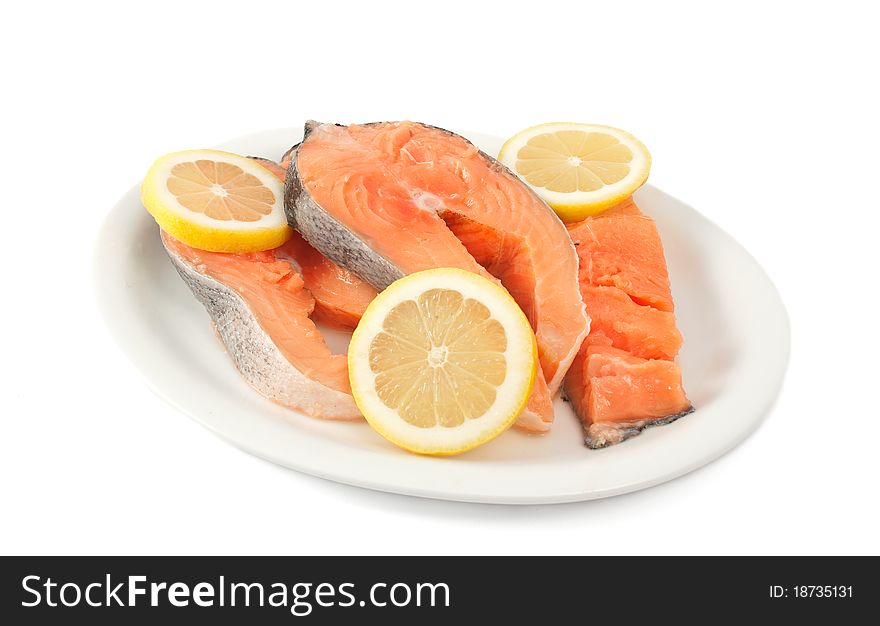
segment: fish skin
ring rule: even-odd
[[[611,423],[594,423],[585,428],[585,435],[584,442],[587,447],[594,450],[618,444],[640,434],[644,430],[651,427],[667,425],[694,412],[695,408],[691,406],[676,414],[659,419],[648,419],[625,422]]]
[[[281,353],[266,332],[260,325],[244,300],[231,288],[197,270],[166,245],[163,237],[163,245],[176,270],[195,296],[207,310],[218,334],[233,362],[245,381],[263,396],[279,404],[299,410],[311,416],[326,419],[351,420],[362,418],[351,395],[331,388],[307,377],[293,366]]]

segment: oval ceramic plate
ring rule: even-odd
[[[155,391],[174,406],[244,450],[281,465],[324,478],[368,488],[411,495],[463,501],[528,504],[579,501],[615,495],[655,485],[691,471],[721,456],[751,433],[767,413],[781,385],[789,354],[789,329],[786,311],[773,285],[756,261],[734,240],[692,208],[648,185],[636,193],[639,206],[657,221],[666,249],[679,325],[686,340],[680,356],[686,390],[697,411],[669,425],[648,430],[619,445],[592,452],[583,445],[580,425],[566,402],[556,399],[556,421],[550,434],[535,437],[511,430],[485,446],[455,458],[429,458],[406,453],[384,440],[363,423],[332,423],[310,418],[264,400],[241,379],[212,330],[207,314],[178,276],[163,251],[156,225],[140,204],[138,187],[125,194],[108,217],[97,242],[96,274],[99,305],[112,334]],[[222,149],[277,159],[303,136],[300,129],[280,129],[247,136],[222,144]],[[463,133],[489,154],[497,154],[502,140],[473,133]],[[332,332],[329,342],[336,351],[345,351],[346,335]]]

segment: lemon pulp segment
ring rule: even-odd
[[[432,289],[420,295],[417,301],[407,300],[395,306],[383,322],[383,329],[372,341],[369,355],[371,369],[376,375],[376,386],[379,397],[388,407],[397,410],[403,420],[420,427],[453,427],[485,414],[495,401],[497,387],[503,382],[507,371],[504,353],[507,347],[506,333],[500,323],[490,317],[488,307],[451,289]]]

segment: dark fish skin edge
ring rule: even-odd
[[[278,165],[275,162],[270,159],[264,157],[252,155],[247,155],[246,159],[247,158],[255,160],[259,162],[262,162],[274,164]]]
[[[279,160],[279,164],[280,163],[287,159],[299,146],[301,142],[296,144],[295,144],[285,152]]]
[[[337,220],[314,201],[302,184],[297,167],[297,152],[294,145],[285,182],[284,206],[288,224],[295,229],[315,248],[339,266],[349,270],[380,290],[403,276],[403,272],[389,261],[372,250],[342,223]],[[306,123],[305,135],[306,139],[317,123],[310,121]]]
[[[368,248],[357,236],[317,204],[303,187],[297,168],[296,152],[300,145],[307,140],[312,131],[323,124],[310,119],[305,123],[303,141],[293,146],[281,158],[291,157],[285,184],[284,206],[289,225],[299,231],[308,242],[337,264],[351,271],[381,291],[395,280],[403,276],[402,272],[389,261]],[[487,161],[493,170],[505,172],[515,180],[519,180],[517,176],[493,157],[478,149],[480,156]],[[428,128],[434,129],[453,137],[457,137],[473,145],[468,139],[442,128],[419,122],[413,122]],[[395,122],[371,122],[362,126],[371,126]],[[529,186],[523,185],[533,196],[543,203]],[[558,219],[553,211],[548,207],[548,213]],[[332,124],[339,127],[347,127],[342,124]]]
[[[618,444],[638,435],[644,430],[651,427],[667,425],[694,412],[695,408],[692,406],[679,413],[659,419],[646,421],[643,423],[625,422],[620,425],[620,432],[621,440],[617,442],[596,441],[587,434],[585,436],[585,445],[589,448],[595,450]]]

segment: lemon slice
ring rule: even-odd
[[[537,346],[528,320],[506,290],[481,276],[458,269],[442,268],[413,273],[393,283],[371,302],[353,334],[348,353],[349,374],[354,400],[371,426],[386,439],[411,452],[436,455],[450,455],[467,451],[496,437],[513,423],[530,396],[537,369]]]
[[[571,123],[549,123],[528,128],[506,141],[499,154],[499,160],[524,180],[567,222],[578,221],[623,201],[644,183],[650,172],[651,157],[644,145],[632,135],[622,130],[606,126]]]
[[[226,152],[211,150],[190,150],[166,155],[156,160],[146,175],[141,188],[142,202],[161,228],[181,242],[198,249],[219,252],[251,252],[275,248],[290,238],[292,231],[288,225],[283,206],[283,184],[278,177],[253,159]]]

